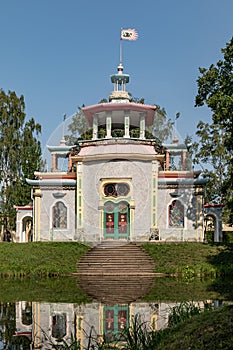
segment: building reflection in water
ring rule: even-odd
[[[78,305],[70,303],[41,303],[36,302],[28,303],[22,301],[16,303],[16,331],[15,335],[28,337],[31,341],[31,349],[52,349],[52,344],[62,345],[64,339],[69,344],[71,340],[71,334],[80,344],[82,349],[86,348],[88,343],[88,337],[91,333],[95,339],[101,340],[105,334],[107,340],[112,341],[118,337],[124,328],[130,326],[134,315],[139,315],[141,322],[145,322],[148,326],[148,329],[158,330],[167,326],[169,315],[171,308],[177,304],[161,302],[156,303],[134,302],[127,304],[117,304],[107,305],[100,302],[94,302],[83,305]]]
[[[80,343],[80,348],[83,349],[87,348],[89,338],[90,334],[95,340],[101,341],[104,337],[109,341],[113,341],[117,338],[118,339],[123,329],[130,326],[135,316],[139,317],[139,321],[147,325],[148,329],[159,330],[167,326],[171,309],[176,303],[172,303],[159,301],[149,302],[142,301],[151,288],[152,279],[141,276],[120,276],[110,276],[106,277],[102,276],[86,276],[79,279],[78,283],[81,288],[87,295],[91,297],[92,302],[85,304],[44,302],[31,302],[21,301],[14,303],[0,303],[1,308],[0,313],[0,330],[2,343],[9,344],[3,349],[13,349],[12,344],[16,341],[28,340],[28,347],[22,349],[52,349],[54,344],[61,348],[64,343],[70,344],[72,338]],[[10,333],[3,330],[12,327],[14,328]],[[205,303],[197,303],[204,308]]]

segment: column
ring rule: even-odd
[[[182,170],[187,170],[186,167],[186,152],[184,151],[182,151]]]
[[[92,140],[96,140],[98,137],[98,117],[99,116],[95,115],[93,117],[93,133]]]
[[[222,207],[220,206],[221,207],[216,207],[211,210],[215,219],[215,227],[214,238],[214,242],[222,242],[222,211]]]
[[[52,156],[52,172],[56,172],[58,170],[57,167],[57,154],[53,153]]]
[[[145,139],[145,115],[144,113],[140,113],[140,139]]]
[[[155,235],[157,235],[158,226],[157,217],[157,199],[158,193],[157,195],[158,189],[158,161],[152,161],[152,165],[151,184],[151,237],[149,238],[153,239],[151,238],[155,239]]]
[[[111,133],[112,121],[112,116],[111,112],[106,112],[106,138],[110,138],[112,137]]]
[[[170,165],[170,152],[168,151],[166,151],[166,158],[165,171],[169,171]]]
[[[133,199],[131,199],[130,204],[130,236],[129,238],[131,242],[134,238],[134,223],[135,217],[134,219],[135,209],[135,204]]]
[[[83,226],[83,163],[81,162],[77,162],[77,207],[77,214],[76,212],[77,218],[77,228],[79,235],[80,239],[84,237],[80,237]]]
[[[41,190],[39,189],[35,189],[34,194],[34,204],[33,206],[34,226],[33,241],[40,241],[40,220],[41,202]]]
[[[104,237],[104,204],[102,200],[100,199],[98,208],[99,212],[99,224],[100,232],[99,241],[101,242]]]
[[[33,341],[34,349],[40,349],[42,345],[42,341],[41,337],[43,332],[41,326],[42,326],[41,321],[40,303],[38,302],[33,302],[33,326],[32,339]]]
[[[125,112],[124,123],[125,134],[124,135],[125,138],[130,138],[130,132],[129,134],[130,128],[130,117],[129,112]]]
[[[85,327],[83,318],[84,318],[83,312],[79,311],[80,312],[75,313],[75,321],[76,319],[75,326],[76,340],[79,342],[80,348],[83,348],[83,339],[84,327]]]
[[[196,198],[196,240],[202,242],[204,239],[204,224],[203,205],[203,190],[201,187],[197,187],[195,188],[195,192],[194,194]]]

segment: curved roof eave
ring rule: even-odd
[[[28,179],[27,177],[26,181],[29,185],[34,186],[42,187],[45,186],[76,186],[76,180],[72,179],[48,179],[36,180]]]
[[[54,146],[46,145],[47,149],[52,153],[57,152],[55,153],[64,152],[69,152],[74,146],[75,148],[75,145],[71,146],[63,145]]]

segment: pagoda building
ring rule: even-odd
[[[205,180],[199,177],[200,172],[195,172],[187,166],[187,147],[176,138],[169,145],[161,144],[156,137],[148,139],[146,130],[152,126],[156,117],[156,106],[139,103],[130,102],[130,96],[126,89],[129,82],[129,75],[123,73],[123,65],[119,64],[117,73],[110,77],[114,87],[109,97],[109,102],[97,104],[82,108],[87,122],[92,130],[92,140],[79,140],[77,144],[72,146],[66,145],[64,140],[57,146],[48,146],[52,159],[52,172],[35,172],[36,179],[26,181],[32,186],[33,198],[32,223],[33,228],[32,241],[79,241],[96,243],[106,240],[143,241],[197,241],[202,242],[204,238],[203,191]],[[17,207],[19,213],[16,240],[20,241],[20,237],[27,237],[21,231],[20,222],[25,218],[21,213],[29,214]],[[59,158],[66,158],[68,153],[68,165],[66,171],[60,171],[57,166]]]

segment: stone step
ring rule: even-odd
[[[140,278],[137,276],[116,276],[112,275],[106,276],[91,275],[93,276],[85,275],[81,275],[78,282],[81,288],[90,296],[94,299],[109,305],[110,304],[123,303],[121,304],[127,303],[138,300],[146,295],[149,291],[151,287],[154,280],[152,276],[140,276]]]
[[[97,253],[99,254],[93,253],[95,254],[86,254],[83,258],[82,260],[84,261],[88,259],[89,260],[93,260],[97,258],[100,259],[110,260],[110,259],[114,260],[118,260],[120,261],[130,259],[136,260],[139,259],[144,260],[142,259],[149,261],[154,261],[149,257],[148,257],[144,254],[132,254],[132,252],[125,252],[127,253],[120,252],[120,254],[115,254],[117,253],[111,254],[103,254]]]
[[[149,267],[144,268],[134,267],[134,266],[127,268],[129,267],[124,268],[114,267],[116,268],[109,266],[91,266],[89,267],[80,267],[79,272],[82,273],[91,274],[95,273],[102,274],[107,273],[107,274],[111,273],[118,274],[128,274],[126,273],[133,274],[141,274],[142,272],[146,273],[150,273],[154,271]]]
[[[134,264],[128,265],[126,264],[118,265],[95,263],[97,264],[82,264],[78,265],[79,269],[79,272],[84,272],[82,271],[86,270],[86,272],[90,272],[90,271],[99,269],[100,270],[114,270],[119,271],[119,273],[123,272],[128,271],[134,272],[135,270],[138,271],[153,271],[153,268],[152,270],[151,265],[144,265]]]
[[[135,262],[139,261],[152,262],[154,261],[148,257],[140,255],[130,255],[129,253],[127,254],[121,254],[117,256],[109,255],[102,255],[98,254],[92,255],[87,255],[80,261],[85,262],[85,261],[89,262],[91,261],[95,262],[98,258],[98,261],[106,262],[110,262],[108,261],[115,263],[119,262],[119,263],[127,261],[131,261]]]
[[[104,242],[94,247],[88,251],[85,255],[79,262],[77,268],[79,274],[95,275],[111,275],[109,274],[118,275],[125,275],[129,274],[134,275],[153,274],[154,262],[141,247],[132,243],[127,242],[123,244],[116,241],[110,242]]]

